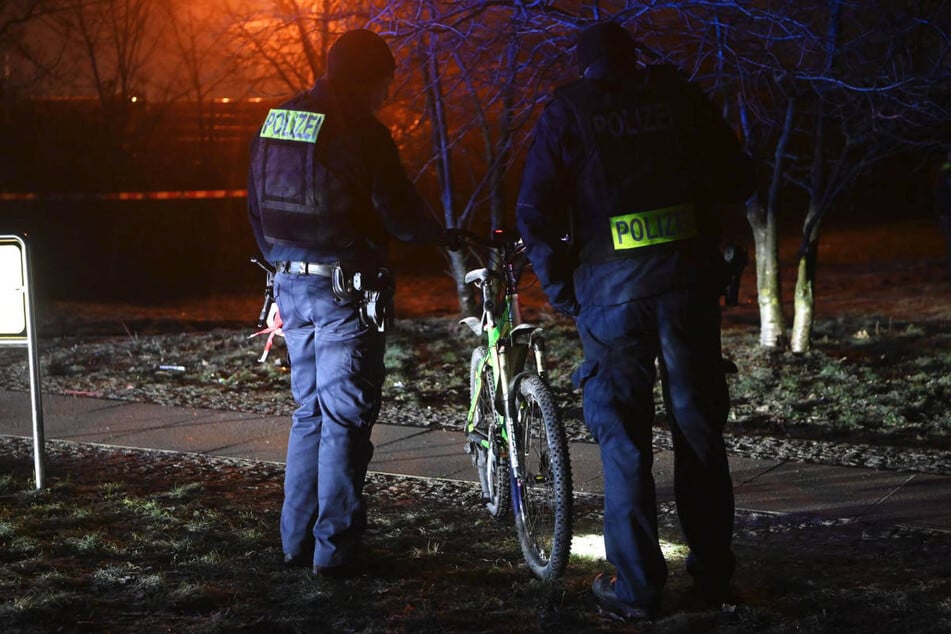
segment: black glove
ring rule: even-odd
[[[726,247],[723,254],[722,270],[723,274],[721,295],[725,296],[725,305],[730,306],[737,306],[739,302],[739,290],[741,277],[744,269],[748,263],[748,257],[747,250],[742,246],[730,244]]]
[[[464,231],[457,229],[449,228],[444,231],[442,245],[452,251],[460,251],[465,245]]]

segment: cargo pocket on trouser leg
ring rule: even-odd
[[[595,375],[599,365],[598,361],[592,361],[584,360],[579,366],[571,375],[571,380],[576,389],[584,390],[584,386],[588,379]]]
[[[597,430],[591,425],[592,421],[590,415],[591,404],[585,390],[590,389],[589,382],[596,377],[599,367],[599,362],[595,360],[584,360],[575,371],[571,374],[571,380],[576,389],[580,389],[582,396],[582,406],[583,418],[585,423],[595,440],[598,440]]]

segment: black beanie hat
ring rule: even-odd
[[[576,55],[579,66],[579,74],[583,75],[586,69],[599,60],[604,60],[609,62],[632,63],[636,60],[636,45],[632,37],[622,26],[615,22],[609,21],[594,24],[582,30],[577,39],[576,46]]]
[[[327,76],[332,80],[354,84],[370,83],[381,80],[392,75],[396,67],[395,60],[386,42],[375,32],[365,29],[358,29],[346,32],[337,39],[328,52],[327,63]]]

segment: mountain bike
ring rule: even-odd
[[[485,506],[492,516],[502,521],[512,509],[523,556],[531,571],[542,580],[555,579],[563,574],[568,561],[572,530],[572,479],[567,439],[555,400],[547,381],[544,341],[541,328],[520,321],[518,287],[522,271],[528,265],[521,240],[506,231],[496,231],[486,240],[466,231],[460,234],[469,245],[489,248],[488,266],[468,271],[464,281],[480,289],[482,297],[482,315],[461,320],[485,343],[473,349],[470,366],[471,399],[465,426],[466,448],[477,468]]]

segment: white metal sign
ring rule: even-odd
[[[26,325],[26,301],[23,276],[23,253],[19,245],[14,243],[0,243],[0,334],[9,336],[14,335],[25,335]]]
[[[27,244],[20,236],[0,235],[0,346],[27,347],[30,372],[33,427],[35,480],[37,490],[45,487],[45,444],[43,424],[41,387],[33,304],[33,296],[30,284],[30,259]]]

